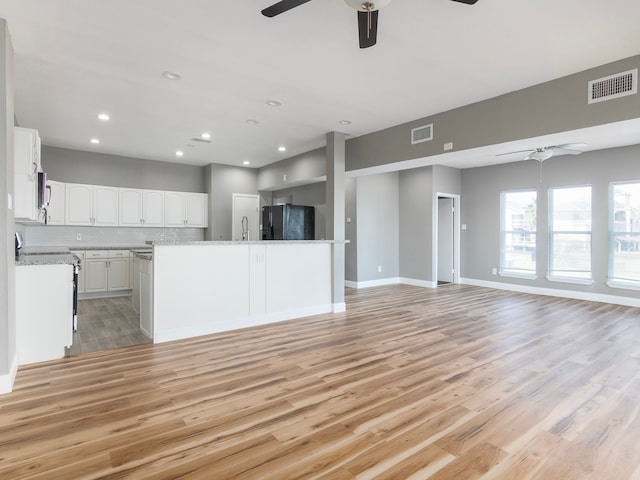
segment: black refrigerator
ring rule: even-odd
[[[287,205],[268,206],[262,207],[262,240],[315,240],[315,208],[312,206]]]

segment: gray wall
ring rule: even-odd
[[[443,153],[443,143],[453,142],[453,151],[462,150],[510,141],[636,118],[640,109],[640,94],[588,105],[587,100],[588,81],[625,71],[640,66],[640,56],[635,56],[623,60],[473,104],[351,139],[347,143],[347,172],[412,159],[421,158]],[[410,129],[433,122],[433,140],[414,145],[410,143]]]
[[[273,199],[285,197],[291,197],[291,203],[296,205],[315,206],[315,239],[326,239],[326,182],[319,182],[311,184],[282,190],[273,191]]]
[[[423,281],[433,281],[432,274],[432,255],[433,243],[432,238],[433,228],[432,224],[433,218],[433,167],[424,167],[422,168],[400,171],[399,176],[400,242],[400,277]]]
[[[461,195],[461,170],[455,168],[439,165],[433,165],[433,185],[434,193],[444,193],[456,195]]]
[[[205,167],[201,167],[112,155],[47,146],[42,146],[42,153],[43,170],[47,173],[49,179],[63,182],[135,188],[207,193],[206,186]]]
[[[13,362],[16,358],[15,288],[14,233],[14,218],[13,211],[8,204],[8,195],[13,196],[14,189],[13,150],[13,134],[14,114],[13,91],[13,50],[6,21],[0,18],[0,172],[2,172],[0,184],[0,376],[8,376]]]
[[[299,155],[291,157],[267,166],[263,167],[258,170],[258,189],[261,191],[271,191],[280,190],[313,182],[326,179],[326,148],[321,148]]]
[[[357,200],[357,281],[362,282],[390,278],[397,278],[399,274],[399,245],[400,231],[399,176],[398,172],[364,176],[356,178],[357,186],[356,196]],[[378,272],[379,265],[383,271]]]
[[[253,169],[219,164],[211,164],[205,168],[206,190],[209,194],[209,227],[206,233],[206,240],[232,240],[232,197],[233,193],[257,195],[257,170]]]
[[[462,170],[462,223],[467,224],[467,230],[462,232],[462,276],[466,278],[496,282],[633,297],[640,297],[640,292],[610,288],[605,285],[608,272],[608,193],[609,181],[640,181],[640,145],[585,153],[577,156],[565,156],[552,158],[540,164],[535,161],[520,162],[480,168]],[[549,187],[579,185],[592,184],[592,272],[594,284],[590,286],[551,282],[546,279],[548,250],[548,191]],[[537,247],[537,280],[527,280],[491,275],[491,269],[499,267],[500,191],[521,188],[536,188],[538,192]]]

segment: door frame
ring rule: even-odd
[[[453,256],[454,274],[452,283],[456,284],[460,283],[460,221],[461,217],[460,194],[455,194],[440,192],[435,193],[433,205],[433,215],[432,260],[432,272],[433,286],[437,288],[438,268],[438,229],[439,225],[438,204],[438,197],[453,198],[453,243],[454,241]]]

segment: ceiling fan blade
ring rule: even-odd
[[[310,1],[311,0],[282,0],[262,10],[261,13],[265,16],[271,18]]]
[[[515,151],[498,154],[495,155],[497,156],[502,156],[514,154],[527,153],[532,153],[536,151],[535,149],[527,149],[529,150]]]
[[[574,150],[589,146],[585,143],[568,143],[566,144],[554,145],[547,148],[555,150],[561,149],[565,149]]]
[[[377,38],[378,10],[369,12],[363,11],[357,11],[359,38],[359,45],[361,49],[370,47],[376,44]]]
[[[570,149],[566,148],[555,148],[549,151],[553,152],[554,157],[555,156],[570,154],[571,155],[577,155],[583,153],[581,150]]]
[[[451,0],[454,1],[470,5],[474,5],[478,0]]]

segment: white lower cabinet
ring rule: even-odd
[[[85,293],[92,293],[130,290],[129,250],[86,250],[85,289]]]
[[[15,307],[17,352],[19,365],[56,359],[65,357],[65,347],[71,346],[73,339],[72,323],[73,311],[73,265],[33,265],[31,266],[16,266],[15,271]]]

